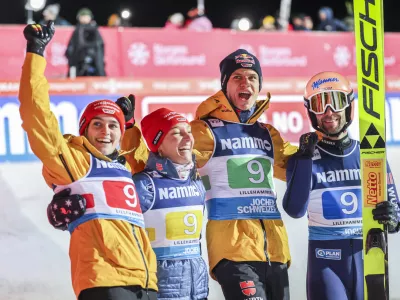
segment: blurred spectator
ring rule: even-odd
[[[304,24],[304,20],[305,16],[304,14],[294,14],[292,18],[293,30],[297,31],[302,30],[306,30],[306,28]]]
[[[311,17],[309,16],[305,16],[304,19],[304,24],[305,30],[310,31],[314,30],[313,29],[313,21]]]
[[[275,18],[273,16],[269,15],[268,15],[263,18],[261,28],[260,26],[259,31],[275,31],[276,29],[275,22]]]
[[[182,29],[185,21],[183,14],[179,13],[175,13],[169,16],[167,21],[165,24],[164,28],[166,29],[170,29],[174,30],[178,29]]]
[[[195,8],[193,8],[188,11],[187,16],[188,18],[186,23],[185,26],[188,30],[197,31],[211,31],[213,27],[211,22],[205,14],[205,11],[201,9]]]
[[[51,20],[52,21],[54,21],[55,26],[70,26],[71,24],[63,18],[59,16],[60,9],[60,5],[58,4],[50,4],[43,10],[42,14],[43,18],[39,23],[43,25],[47,25],[47,22]]]
[[[81,8],[78,12],[76,17],[78,22],[77,26],[78,25],[81,25],[96,24],[95,20],[93,19],[93,15],[92,11],[88,8]]]
[[[280,15],[280,11],[278,10],[275,14],[275,20],[276,18],[275,26],[278,31],[291,31],[293,30],[293,26],[288,20],[282,19]]]
[[[121,19],[119,15],[114,13],[115,14],[111,14],[108,19],[107,26],[110,27],[117,27],[121,26]]]
[[[354,29],[354,17],[353,2],[351,1],[346,1],[345,6],[346,4],[347,15],[343,20],[343,21],[346,25],[348,29],[348,31],[353,31]]]
[[[83,8],[78,11],[77,16],[78,22],[70,40],[65,54],[68,60],[69,66],[69,77],[82,76],[105,76],[104,57],[104,43],[93,17],[91,10],[87,8]]]
[[[348,31],[348,29],[344,22],[334,18],[333,12],[331,8],[329,7],[322,7],[319,11],[319,16],[321,23],[318,25],[317,30],[322,31]]]

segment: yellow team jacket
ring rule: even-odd
[[[97,219],[86,222],[75,229],[71,236],[69,253],[71,262],[71,272],[73,288],[77,298],[82,290],[94,287],[136,285],[146,288],[157,290],[156,270],[157,270],[156,258],[145,230],[124,221],[114,220]],[[49,86],[44,74],[46,63],[44,57],[31,53],[27,53],[23,66],[19,92],[20,108],[20,114],[23,122],[22,126],[27,133],[30,145],[34,153],[43,163],[43,177],[48,185],[65,185],[81,178],[88,172],[91,154],[100,159],[110,161],[110,159],[101,154],[85,137],[69,135],[63,136],[59,129],[57,120],[50,110],[50,101],[48,93]],[[137,149],[126,158],[133,173],[141,171],[144,167],[148,154],[147,149],[141,137],[140,131],[136,126],[126,131],[122,147],[131,147],[121,149]],[[129,153],[120,151],[122,155]],[[133,229],[137,238],[133,235]]]
[[[262,228],[260,220],[250,220],[209,220],[207,224],[206,235],[210,273],[213,277],[212,270],[223,258],[234,261],[266,261],[264,231]],[[207,117],[212,117],[227,121],[240,122],[231,105],[222,91],[220,91],[201,103],[196,112],[196,119],[191,122],[193,136],[195,141],[194,146],[198,167],[201,168],[212,156],[214,148],[214,139],[210,129],[201,119]],[[290,256],[287,233],[282,220],[262,220],[264,225],[267,238],[267,248],[269,259],[274,262],[290,263]],[[275,177],[286,182],[286,165],[289,157],[297,151],[297,148],[289,143],[284,141],[277,130],[269,124],[265,124],[266,129],[270,132],[272,138],[274,150],[274,164],[273,171]],[[268,94],[267,100],[261,101],[257,101],[255,112],[250,118],[247,123],[251,124],[255,122],[268,107],[270,95]]]

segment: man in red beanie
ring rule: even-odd
[[[238,49],[220,62],[221,80],[221,90],[206,100],[197,108],[196,119],[191,124],[195,143],[194,148],[200,173],[207,191],[206,202],[209,219],[206,232],[210,275],[220,283],[226,299],[246,299],[250,296],[262,300],[289,300],[289,288],[287,268],[290,262],[290,257],[287,234],[276,203],[277,197],[273,181],[274,177],[286,181],[285,174],[286,165],[290,156],[296,152],[297,148],[284,141],[277,130],[272,126],[257,121],[269,106],[270,94],[267,92],[267,100],[257,101],[262,83],[262,71],[258,59],[252,54],[242,49]]]
[[[109,100],[99,100],[88,105],[83,114],[79,124],[80,136],[62,135],[56,118],[50,109],[49,86],[44,74],[46,63],[43,53],[46,46],[52,38],[55,31],[53,21],[46,26],[35,24],[27,25],[24,30],[24,35],[27,41],[27,52],[22,70],[19,96],[21,118],[33,152],[43,163],[43,176],[50,188],[64,197],[70,195],[70,201],[61,207],[57,196],[49,209],[49,220],[55,228],[70,230],[71,235],[70,244],[71,275],[74,292],[79,300],[98,299],[122,300],[127,299],[157,299],[156,259],[144,227],[143,217],[132,180],[132,173],[141,171],[147,158],[147,150],[141,139],[139,129],[133,125],[134,103],[134,96],[119,98],[116,104]],[[129,152],[118,150],[125,128],[129,128],[124,140],[124,146],[137,149],[128,156],[129,165],[123,156]],[[62,226],[56,221],[63,215],[67,226]],[[76,211],[82,216],[75,220],[70,219]]]

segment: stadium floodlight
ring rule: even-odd
[[[46,1],[47,0],[27,0],[25,7],[25,8],[27,12],[27,24],[31,24],[34,23],[33,16],[33,11],[37,11],[41,10],[45,7]]]
[[[247,30],[251,29],[252,25],[251,21],[247,18],[241,18],[238,22],[237,27],[238,25],[239,30],[244,31],[249,31]]]
[[[121,13],[121,17],[124,19],[126,19],[130,18],[131,14],[131,13],[128,9],[124,9]]]
[[[45,6],[46,2],[46,0],[28,0],[26,4],[25,9],[29,10],[36,11],[42,10]]]

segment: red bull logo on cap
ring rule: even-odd
[[[254,57],[248,54],[244,53],[236,56],[235,55],[235,60],[237,64],[241,64],[245,63],[250,64],[255,64]]]

